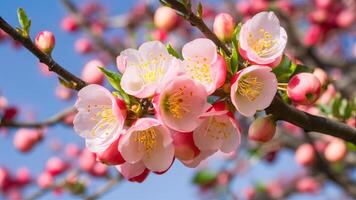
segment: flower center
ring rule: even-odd
[[[210,117],[208,121],[208,124],[206,128],[205,129],[207,135],[212,138],[217,140],[222,139],[227,139],[230,135],[231,133],[228,131],[226,131],[227,125],[225,122],[218,120],[214,117]]]
[[[91,133],[92,136],[96,136],[98,132],[99,133],[104,132],[105,135],[107,135],[111,134],[114,130],[116,126],[116,117],[113,115],[111,106],[97,105],[95,103],[94,108],[99,109],[101,109],[93,115],[92,118],[96,123],[96,125],[92,128]],[[90,105],[89,104],[87,109],[90,113],[92,109]]]
[[[250,101],[253,101],[260,95],[263,88],[263,83],[258,81],[258,78],[253,76],[247,76],[241,77],[238,83],[238,87],[237,90],[239,94],[245,97]]]
[[[170,112],[173,116],[173,117],[177,119],[181,119],[186,113],[190,112],[190,111],[184,103],[184,99],[186,98],[186,91],[185,93],[186,86],[182,86],[184,87],[181,87],[171,95],[167,95],[164,101],[164,106],[166,110]],[[193,92],[192,91],[188,94],[191,96],[192,96]]]
[[[140,75],[140,76],[146,84],[149,83],[155,82],[162,77],[163,73],[163,69],[160,65],[162,61],[166,61],[167,59],[166,57],[161,54],[157,55],[159,56],[154,57],[149,60],[145,61],[142,58],[138,67],[141,70]]]
[[[210,69],[209,65],[205,63],[201,63],[198,61],[190,61],[192,60],[188,58],[188,61],[191,63],[187,65],[187,67],[190,73],[192,78],[199,81],[199,82],[206,83],[211,83],[212,81],[211,75],[210,73]],[[206,58],[201,59],[204,61],[208,59]]]
[[[149,154],[149,152],[150,154],[156,145],[157,143],[157,134],[154,128],[152,127],[150,128],[142,131],[138,131],[136,136],[135,141],[141,143],[144,147],[145,152]]]
[[[271,33],[261,28],[262,29],[259,29],[257,36],[257,38],[255,38],[253,33],[250,32],[248,36],[247,41],[249,45],[254,51],[258,56],[265,56],[269,54],[274,51],[276,46],[277,40],[272,39],[272,37]]]

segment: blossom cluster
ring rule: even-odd
[[[239,68],[236,73],[229,70],[224,56],[219,54],[217,46],[210,40],[205,38],[199,38],[185,44],[182,49],[182,56],[174,56],[163,43],[156,41],[145,42],[137,49],[127,49],[121,52],[117,59],[117,67],[121,74],[119,86],[121,93],[112,93],[101,85],[90,84],[79,91],[76,106],[78,112],[74,120],[74,130],[85,139],[87,148],[97,156],[97,160],[109,165],[115,165],[119,172],[128,180],[142,182],[150,172],[161,174],[168,170],[176,158],[188,167],[196,167],[204,160],[219,151],[226,153],[234,152],[239,147],[241,130],[235,115],[235,112],[247,117],[251,117],[269,106],[277,92],[278,83],[276,75],[271,70],[281,62],[287,39],[286,31],[280,26],[278,18],[273,12],[260,12],[242,25],[240,32],[236,39],[239,43],[238,51],[248,64]],[[261,120],[250,128],[249,135],[256,140],[266,141],[273,137],[275,129],[275,120],[269,116],[268,120]],[[307,90],[301,95],[297,92],[300,98],[306,97]],[[263,132],[270,129],[271,134]],[[127,98],[131,99],[131,103],[127,102]],[[126,94],[126,100],[121,94]],[[295,93],[291,93],[291,99]],[[262,131],[264,135],[258,135]]]

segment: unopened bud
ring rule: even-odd
[[[223,41],[227,41],[231,40],[234,30],[234,26],[235,24],[233,19],[232,16],[226,13],[220,13],[220,14],[216,16],[214,22],[213,26],[213,30],[216,35],[219,39]]]
[[[288,97],[294,102],[303,105],[310,105],[312,104],[319,98],[321,90],[321,84],[318,78],[312,74],[310,73],[300,73],[292,77],[288,84],[287,91]]]
[[[257,118],[254,122],[250,125],[248,133],[249,139],[260,142],[266,142],[272,139],[275,134],[276,130],[276,122],[274,119],[272,115],[267,115],[269,116]]]
[[[157,9],[154,15],[154,23],[157,28],[160,29],[167,31],[173,29],[176,24],[178,20],[178,16],[176,12],[172,9],[164,6]]]
[[[52,32],[46,31],[40,31],[42,32],[38,33],[35,39],[35,43],[36,47],[45,53],[50,54],[52,51],[55,45],[55,38]]]

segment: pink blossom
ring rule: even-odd
[[[144,162],[138,162],[134,164],[132,164],[125,162],[127,163],[125,163],[121,165],[117,165],[116,168],[120,173],[125,178],[130,181],[135,182],[143,182],[147,177],[150,171],[147,169],[143,163]]]
[[[46,172],[44,172],[38,176],[37,181],[38,186],[43,189],[47,188],[54,184],[54,177],[50,174]]]
[[[35,39],[35,44],[37,48],[46,53],[50,54],[55,45],[55,38],[52,32],[48,31],[40,31],[42,32],[38,33]]]
[[[91,172],[92,175],[94,176],[101,177],[106,176],[108,172],[108,168],[107,165],[103,164],[99,162],[97,162],[94,166],[94,167]]]
[[[74,129],[81,137],[85,138],[87,147],[93,152],[97,153],[103,151],[120,136],[121,131],[123,128],[126,116],[126,107],[122,100],[116,98],[105,88],[99,85],[91,84],[81,89],[78,93],[78,99],[75,105],[78,111],[74,120]]]
[[[232,102],[235,107],[242,115],[250,117],[254,115],[258,110],[262,110],[268,107],[271,103],[277,91],[277,80],[275,75],[271,72],[271,68],[264,66],[253,65],[238,72],[232,80],[231,91],[231,98]]]
[[[24,129],[20,129],[15,133],[14,140],[14,145],[16,148],[17,149],[22,152],[29,152],[33,147],[36,144],[42,139],[42,133],[40,130],[34,129],[26,129],[22,128]]]
[[[68,143],[70,144],[66,145],[65,150],[66,156],[67,156],[71,158],[78,158],[76,157],[80,154],[80,150],[79,148],[76,144],[72,143]]]
[[[217,54],[217,48],[215,44],[211,40],[204,38],[198,38],[184,45],[182,49],[182,52],[184,60],[183,62],[184,72],[193,79],[204,86],[208,94],[212,94],[215,90],[223,85],[225,81],[226,75],[226,64],[224,58],[223,58]]]
[[[331,162],[336,162],[341,161],[346,157],[347,153],[347,148],[345,142],[339,139],[335,139],[337,138],[333,139],[332,139],[330,143],[326,146],[324,153],[326,159]]]
[[[157,113],[157,116],[161,119],[164,124],[170,128],[179,132],[191,132],[198,126],[200,121],[197,117],[206,111],[209,105],[206,101],[208,95],[207,95],[206,91],[202,85],[185,76],[178,76],[172,80],[164,86],[160,94],[156,96],[153,103]]]
[[[152,42],[147,42],[141,45],[138,50],[132,49],[128,49],[120,53],[120,56],[117,57],[117,64],[119,71],[123,73],[121,81],[121,86],[125,92],[136,97],[140,98],[144,98],[152,96],[156,91],[159,87],[161,82],[163,82],[167,75],[171,73],[179,67],[176,65],[180,63],[174,57],[169,54],[165,46],[161,42],[157,41],[150,41]]]
[[[86,148],[82,151],[82,152],[79,157],[79,165],[80,169],[86,172],[91,172],[94,168],[95,164],[97,163],[96,161],[96,157],[94,153],[90,152],[90,150]]]
[[[272,118],[274,117],[270,115],[265,117],[260,117],[254,120],[251,124],[249,128],[248,135],[249,139],[256,141],[262,142],[266,142],[272,139],[275,134],[276,130],[276,121]]]
[[[174,28],[178,21],[178,16],[176,12],[171,8],[165,6],[161,6],[163,7],[160,7],[155,11],[154,18],[153,20],[156,27],[163,30],[168,31]]]
[[[75,43],[75,47],[74,45],[76,52],[77,52],[81,54],[85,54],[90,52],[91,50],[92,52],[93,47],[90,40],[86,38],[82,38],[78,39]]]
[[[310,177],[304,177],[299,180],[298,181],[296,185],[296,189],[300,192],[307,193],[317,193],[319,191],[320,187],[320,185],[314,178]]]
[[[229,153],[236,150],[240,142],[240,130],[239,126],[232,113],[228,111],[225,107],[224,103],[220,102],[214,104],[206,113],[202,114],[199,118],[203,120],[201,124],[193,131],[193,137],[195,145],[202,151],[213,150],[220,150],[225,153]]]
[[[18,169],[16,173],[16,183],[20,185],[20,186],[24,186],[28,184],[32,181],[31,173],[29,169],[26,167],[22,167]]]
[[[295,153],[295,158],[298,164],[302,165],[303,166],[309,166],[313,164],[315,159],[315,152],[313,146],[309,144],[301,144],[297,149]]]
[[[221,13],[217,15],[214,20],[213,29],[214,32],[220,40],[224,41],[228,41],[231,40],[232,36],[234,31],[235,23],[231,15],[227,13]]]
[[[62,85],[58,85],[56,88],[55,93],[57,97],[63,100],[69,100],[71,99],[73,95],[72,90],[69,89]]]
[[[239,40],[240,46],[239,50],[242,56],[246,59],[253,63],[264,65],[276,66],[281,58],[287,42],[287,36],[286,32],[284,28],[280,26],[279,20],[273,12],[260,12],[253,17],[244,24],[242,25],[241,30],[239,36]]]
[[[314,76],[313,74],[309,73],[301,73],[294,75],[289,82],[287,88],[287,93],[289,98],[294,102],[298,104],[305,105],[310,105],[312,104],[319,98],[321,90],[321,85],[319,79]]]
[[[47,161],[46,166],[46,172],[47,172],[53,176],[59,175],[60,174],[64,172],[68,168],[68,164],[60,158],[58,157],[52,157]]]
[[[95,59],[93,60],[91,60],[86,63],[83,68],[82,75],[81,75],[83,80],[88,83],[93,84],[102,84],[104,80],[104,76],[103,72],[97,67],[104,67],[104,63],[99,60]]]
[[[109,165],[118,165],[124,163],[125,161],[122,156],[118,149],[119,140],[120,140],[122,135],[120,135],[120,137],[109,146],[105,151],[97,153],[97,160],[98,160],[103,163]]]
[[[68,32],[73,32],[77,30],[78,28],[78,26],[76,20],[72,17],[69,16],[62,19],[64,20],[62,20],[61,25],[62,29]]]
[[[216,153],[217,150],[207,150],[203,151],[200,151],[200,152],[197,156],[190,160],[181,160],[182,163],[186,166],[190,168],[195,168],[199,165],[205,160],[211,156],[215,153]]]
[[[121,154],[125,161],[131,164],[142,162],[146,168],[152,171],[158,172],[162,172],[168,169],[171,165],[173,161],[174,155],[174,151],[173,140],[169,129],[156,119],[150,118],[139,118],[134,124],[121,138],[118,147]]]
[[[200,151],[196,145],[194,144],[193,135],[192,133],[183,133],[177,132],[173,134],[173,142],[175,149],[175,157],[179,159],[180,160],[191,160],[195,158],[195,157],[199,155]]]

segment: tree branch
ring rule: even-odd
[[[74,107],[70,107],[58,113],[46,120],[38,122],[22,122],[12,121],[8,122],[2,121],[0,123],[0,127],[15,128],[39,128],[51,126],[55,125],[62,122],[64,118],[68,115],[72,113],[76,110]]]
[[[110,179],[109,180],[107,183],[92,194],[84,197],[83,199],[88,200],[95,200],[99,198],[104,194],[110,190],[119,183],[123,180],[121,175],[118,175]]]
[[[287,121],[301,127],[306,130],[318,132],[337,137],[356,144],[356,129],[348,126],[342,123],[321,117],[308,114],[293,107],[287,104],[280,99],[276,96],[270,106],[266,110],[267,112],[272,114],[280,120]],[[206,25],[202,19],[198,17],[188,8],[184,4],[179,1],[175,0],[164,0],[164,2],[171,6],[174,9],[193,25],[197,27],[206,37],[210,39],[225,52],[226,55],[230,56],[231,52],[228,47],[221,42],[216,36]]]
[[[69,0],[61,0],[62,3],[67,9],[75,18],[80,27],[82,27],[85,32],[92,38],[96,45],[109,54],[114,63],[116,63],[116,57],[118,53],[118,51],[116,50],[100,36],[94,32],[93,32],[91,28],[90,23],[86,18],[82,16],[76,6]]]
[[[39,61],[47,65],[49,70],[57,74],[62,78],[67,81],[71,83],[76,90],[79,90],[85,86],[86,86],[86,83],[82,80],[71,73],[65,69],[60,65],[54,61],[50,55],[46,54],[37,48],[31,40],[30,38],[26,38],[24,37],[12,27],[1,17],[0,18],[0,28],[13,38],[15,40],[19,42],[25,47],[33,54],[39,59]]]

